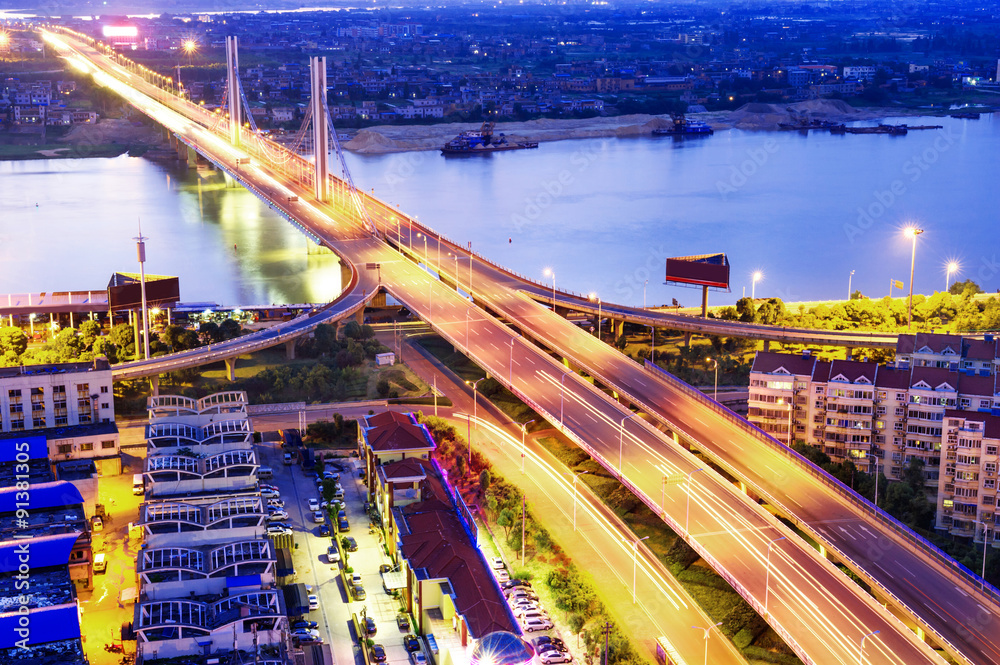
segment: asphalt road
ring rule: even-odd
[[[516,390],[561,422],[563,429],[587,445],[612,468],[616,465],[646,498],[660,496],[663,476],[681,476],[695,471],[698,462],[663,435],[645,426],[617,404],[476,307],[431,275],[399,257],[396,251],[368,236],[356,222],[335,223],[345,212],[301,201],[288,202],[285,212],[330,241],[331,248],[356,266],[376,261],[382,265],[379,277],[388,291],[495,374],[506,378]],[[689,483],[680,483],[663,490],[665,517],[680,528],[687,522],[687,497],[691,495],[690,530],[692,540],[723,574],[761,604],[766,580],[774,582],[771,623],[787,633],[802,655],[821,663],[857,663],[861,638],[875,629],[881,633],[866,641],[865,661],[891,663],[941,662],[936,655],[919,643],[911,633],[802,542],[792,538],[781,542],[767,564],[767,545],[775,536],[792,534],[720,476],[706,469]],[[554,348],[569,349],[582,366],[593,366],[599,374],[647,386],[638,394],[664,400],[675,418],[682,402],[654,382],[643,370],[563,319],[515,294],[504,280],[487,280],[477,271],[486,292],[475,289],[476,297],[505,312],[516,324],[543,338],[552,338]],[[203,128],[118,83],[119,91],[131,102],[228,168],[255,192],[273,202],[288,200],[289,187],[258,165],[240,167],[236,162],[243,154]],[[700,432],[718,442],[720,424],[713,422]],[[918,571],[942,578],[937,570],[918,561]],[[959,632],[943,622],[944,635]],[[807,483],[806,491],[817,492],[816,483]],[[917,609],[926,610],[926,599]]]

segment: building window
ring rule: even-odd
[[[72,444],[61,444],[57,446],[57,452],[61,454],[67,454],[72,452]]]
[[[101,386],[100,391],[103,394],[107,394],[108,392],[108,387],[106,386]]]
[[[986,454],[989,455],[997,455],[998,453],[998,447],[994,445],[990,445],[986,446]]]
[[[46,425],[44,416],[44,412],[40,415],[34,415],[32,419],[33,424],[33,428],[44,428]]]
[[[105,402],[106,403],[101,403],[101,408],[104,409],[108,409],[109,407],[109,403]]]
[[[111,449],[115,448],[115,442],[112,440],[108,441],[102,441],[101,444],[102,449]]]
[[[90,393],[89,384],[85,383],[77,384],[77,393],[79,397],[89,397]]]
[[[85,443],[81,443],[80,448],[81,451],[92,451],[94,446],[92,442],[83,442]]]
[[[68,425],[68,417],[64,415],[57,415],[54,420],[56,426],[64,426]]]
[[[23,417],[11,420],[11,431],[23,431],[25,428],[24,421]]]

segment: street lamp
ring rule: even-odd
[[[477,385],[487,377],[483,377],[473,382],[466,381],[466,383],[472,386],[474,398],[474,414],[473,418],[476,420],[478,429],[477,406]],[[472,441],[471,432],[471,420],[470,422],[468,431],[469,445],[468,457],[471,466]]]
[[[853,275],[855,274],[855,270],[851,270],[849,278],[848,300],[850,300],[852,296],[852,283]]]
[[[865,634],[861,639],[859,653],[859,659],[858,661],[859,665],[863,665],[864,653],[864,648],[865,640],[869,637],[880,634],[880,631],[878,630]]]
[[[560,379],[560,386],[561,390],[560,397],[560,417],[559,421],[561,427],[564,422],[564,404],[565,390],[564,381],[569,372],[563,372]]]
[[[637,548],[639,543],[651,537],[647,535],[648,536],[638,539],[633,539],[632,546],[633,544],[633,604],[636,604],[636,591],[637,581],[636,577],[637,565]]]
[[[714,380],[714,384],[713,399],[717,402],[718,377],[718,360],[713,358],[712,361],[714,365],[714,373],[715,377]]]
[[[955,261],[950,261],[946,267],[946,287],[945,292],[949,291],[950,284],[950,280],[952,273],[958,272],[961,266]]]
[[[556,294],[555,275],[554,270],[547,268],[543,271],[545,276],[551,276],[552,280],[552,294],[553,312],[555,312]]]
[[[646,288],[648,284],[648,279],[644,281],[643,290],[643,309],[646,309]]]
[[[707,665],[708,663],[708,642],[710,634],[711,629],[722,625],[722,622],[718,622],[712,626],[707,627],[695,626],[691,626],[691,628],[702,630],[704,633],[705,650],[704,651],[704,664]]]
[[[655,329],[653,325],[650,325],[651,333],[651,361],[655,366]]]
[[[786,537],[782,536],[769,541],[767,550],[766,569],[765,594],[764,612],[765,618],[768,614],[769,584],[770,566],[769,560],[772,546],[775,543],[786,539]]]
[[[986,521],[978,521],[983,527],[983,556],[981,580],[982,587],[985,588],[985,573],[988,544],[988,527]]]
[[[623,446],[624,424],[626,420],[628,420],[637,415],[636,413],[630,413],[630,414],[622,418],[620,425],[620,446],[619,465],[618,472],[620,477],[622,473]]]
[[[525,438],[527,426],[536,421],[534,419],[524,422],[526,423],[517,423],[521,427],[522,433],[522,441],[521,464],[521,473],[523,474],[525,470]]]
[[[752,300],[756,301],[755,300],[755,288],[758,281],[762,280],[763,276],[762,272],[758,270],[753,273],[752,278]]]
[[[588,471],[583,471],[578,474],[574,475],[573,484],[573,508],[574,506],[573,515],[573,529],[575,533],[577,526],[577,488],[576,484],[580,476],[589,473]]]
[[[913,284],[915,265],[915,253],[917,236],[923,233],[923,230],[915,227],[907,227],[904,231],[904,235],[912,239],[911,264],[908,304],[908,329],[910,329],[912,324],[912,310]]]
[[[596,293],[592,292],[588,297],[592,300],[596,300],[598,304],[598,339],[601,339],[602,307],[602,303],[600,298]]]
[[[690,485],[693,474],[705,470],[702,466],[687,473],[686,484],[687,494],[686,505],[685,528],[685,534],[690,537],[689,525],[690,513],[690,499],[692,494]]]

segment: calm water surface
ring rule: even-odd
[[[665,257],[726,251],[732,265],[732,294],[712,294],[710,303],[734,303],[757,268],[765,273],[756,295],[798,299],[845,298],[852,269],[853,287],[875,297],[886,294],[890,278],[908,281],[910,248],[899,229],[912,222],[925,230],[917,247],[916,292],[944,288],[944,262],[955,258],[964,266],[958,278],[972,277],[990,291],[1000,288],[1000,187],[1000,119],[985,115],[980,120],[906,119],[909,124],[944,124],[943,130],[914,131],[903,137],[817,133],[725,131],[700,139],[598,139],[545,143],[538,149],[471,158],[444,158],[436,152],[347,157],[355,182],[451,237],[524,274],[546,281],[544,268],[553,269],[558,287],[600,294],[605,300],[641,304],[647,279],[647,303],[698,304],[698,291],[662,285]],[[0,163],[0,292],[101,288],[114,270],[135,271],[134,235],[139,217],[147,236],[147,271],[180,276],[182,300],[243,304],[330,300],[340,289],[339,267],[334,257],[308,254],[306,239],[243,189],[226,189],[218,174],[168,167],[129,157]]]

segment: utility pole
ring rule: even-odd
[[[149,323],[145,282],[144,264],[146,259],[145,254],[145,242],[148,238],[143,237],[141,233],[141,222],[139,225],[139,235],[133,239],[137,241],[137,256],[140,267],[140,277],[141,299],[143,327],[143,343],[144,357],[147,361],[150,357],[149,342]]]

